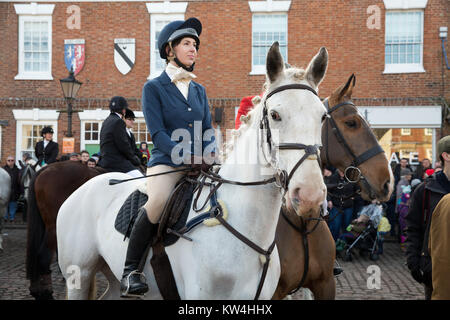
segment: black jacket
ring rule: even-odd
[[[102,126],[100,134],[100,159],[98,165],[109,171],[128,172],[136,169],[140,164],[140,160],[136,155],[131,146],[129,137],[126,131],[126,126],[124,121],[115,113],[111,113],[105,120]]]
[[[58,143],[51,141],[50,140],[44,150],[44,141],[38,141],[40,142],[36,143],[35,150],[35,154],[38,159],[38,165],[42,165],[43,160],[46,164],[50,164],[57,161],[56,160],[56,159],[58,155],[59,149]]]
[[[11,178],[11,189],[10,200],[8,201],[17,201],[20,195],[20,183],[19,170],[15,163],[13,168],[11,168],[7,165],[6,164],[3,168],[7,171]]]
[[[418,267],[424,274],[424,279],[431,279],[431,259],[428,250],[429,227],[431,222],[432,214],[437,204],[443,196],[450,192],[450,182],[442,171],[441,171],[428,178],[423,182],[419,184],[412,195],[408,213],[406,217],[406,233],[407,237],[406,242],[407,248],[406,255],[408,268],[412,270]]]
[[[341,178],[337,171],[325,179],[325,183],[327,187],[327,200],[332,202],[334,207],[342,208],[346,208],[353,207],[354,203],[353,201],[357,188],[355,184],[346,182],[345,178]],[[341,199],[344,201],[341,203]]]
[[[136,145],[136,141],[133,133],[130,130],[130,134],[129,136],[127,132],[127,134],[130,144],[131,147],[137,157],[141,160],[142,156],[142,152],[138,149]]]

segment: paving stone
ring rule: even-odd
[[[357,253],[353,255],[353,261],[347,263],[338,257],[337,261],[345,271],[336,278],[336,300],[424,300],[423,286],[413,280],[405,264],[405,256],[398,243],[394,242],[386,242],[384,246],[384,252],[378,261],[373,261],[365,257],[360,257]],[[25,276],[26,229],[24,225],[19,224],[11,228],[7,226],[3,229],[4,239],[4,251],[0,253],[0,300],[30,300],[34,298],[28,292],[29,282]],[[65,284],[64,279],[58,269],[56,262],[51,265],[54,294],[55,299],[65,299]],[[367,289],[367,279],[372,275],[367,272],[367,268],[372,265],[379,266],[381,273],[381,282],[380,289]],[[98,274],[98,298],[107,286],[106,280],[103,275]],[[292,296],[293,300],[303,300],[303,292],[299,291]]]

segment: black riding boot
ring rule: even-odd
[[[123,276],[121,282],[121,295],[124,296],[143,295],[148,291],[148,287],[144,279],[141,279],[142,274],[138,267],[143,256],[154,234],[157,230],[157,224],[154,224],[149,221],[145,208],[141,208],[137,218],[133,226],[130,236],[127,252]]]

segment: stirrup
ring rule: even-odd
[[[146,285],[147,281],[145,274],[142,272],[138,272],[137,270],[133,270],[135,271],[130,272],[126,277],[127,284],[125,292],[122,292],[121,290],[121,296],[122,298],[135,297],[140,298],[145,297],[145,294],[147,293],[139,294],[131,294],[129,293],[130,285],[130,276],[134,274],[138,274],[140,276],[144,278],[144,282]]]

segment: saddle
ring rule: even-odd
[[[150,248],[154,249],[150,263],[151,263],[158,287],[164,299],[173,300],[180,300],[169,259],[165,251],[165,247],[172,245],[181,237],[193,241],[184,235],[197,225],[207,220],[205,224],[210,225],[215,216],[215,210],[210,210],[192,219],[186,223],[192,203],[197,182],[191,178],[185,176],[176,185],[164,207],[156,235],[149,244],[146,254],[143,257],[139,268],[142,272]],[[133,226],[138,214],[138,210],[147,202],[148,196],[139,190],[135,190],[126,200],[119,211],[115,221],[115,227],[117,231],[124,235],[124,240],[129,237]]]
[[[176,231],[182,229],[186,224],[193,197],[193,193],[195,185],[191,179],[182,178],[176,185],[164,207],[159,224],[155,242],[162,241],[164,247],[172,245],[183,235]],[[115,221],[115,229],[119,232],[124,235],[124,239],[129,238],[132,228],[137,217],[138,211],[148,200],[148,196],[138,189],[133,192],[126,200],[120,209]]]

